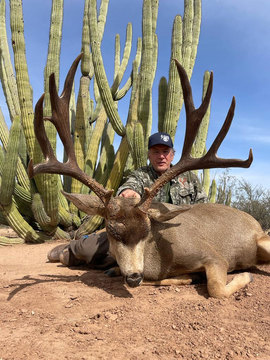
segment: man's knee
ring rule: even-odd
[[[83,236],[77,240],[71,240],[70,245],[71,250],[75,256],[77,258],[84,261],[89,264],[96,261],[102,261],[102,259],[108,256],[109,246],[106,231],[102,230],[102,231],[95,232],[91,234]]]

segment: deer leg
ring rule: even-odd
[[[270,262],[270,237],[266,235],[264,237],[260,238],[257,242],[257,255],[258,261],[263,262]]]
[[[194,274],[184,274],[182,275],[181,275],[171,278],[159,280],[147,281],[144,280],[141,285],[148,286],[161,286],[180,285],[189,285],[198,277]]]
[[[104,272],[107,276],[112,277],[116,277],[121,276],[121,272],[119,267],[117,266],[113,267],[112,267],[108,269]]]
[[[252,275],[246,272],[235,275],[233,279],[227,284],[227,268],[225,264],[219,263],[213,263],[205,265],[205,269],[207,278],[207,287],[209,295],[216,298],[227,298],[235,292],[242,288],[252,281]]]

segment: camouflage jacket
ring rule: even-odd
[[[204,203],[208,201],[207,196],[204,191],[197,177],[194,173],[190,172],[185,172],[171,180],[169,184],[165,184],[158,193],[154,199],[157,201],[162,202],[172,203],[176,205],[185,204]],[[144,187],[150,187],[158,177],[157,173],[155,171],[151,165],[145,166],[132,172],[118,189],[117,194],[118,195],[126,189],[131,189],[137,192],[142,196],[144,192]]]

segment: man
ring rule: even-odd
[[[171,137],[166,133],[159,132],[149,136],[148,149],[148,157],[150,164],[132,172],[122,186],[119,187],[117,195],[128,198],[132,197],[139,198],[143,195],[145,187],[149,187],[154,183],[156,179],[170,168],[174,155],[173,143]],[[48,260],[54,262],[59,261],[65,265],[70,266],[74,266],[82,264],[89,264],[89,266],[97,268],[108,268],[114,265],[116,261],[108,254],[109,246],[105,229],[76,240],[72,240],[69,245],[60,245],[53,249],[48,254]],[[186,172],[178,176],[163,186],[154,199],[160,202],[172,203],[176,205],[185,204],[192,204],[200,202],[207,202],[207,196],[203,190],[197,176],[191,172]]]

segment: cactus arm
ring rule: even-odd
[[[150,113],[150,106],[151,98],[150,94],[151,90],[152,74],[152,64],[153,46],[152,25],[152,21],[151,0],[145,0],[143,4],[142,36],[142,56],[140,74],[139,100],[138,113],[138,120],[142,123],[144,131],[145,141],[150,133],[151,124]]]
[[[185,0],[184,5],[184,12],[182,30],[173,32],[172,41],[172,54],[174,46],[177,51],[173,56],[179,60],[187,71],[189,78],[191,77],[192,71],[194,66],[199,38],[201,19],[201,0]],[[171,64],[174,68],[173,72],[170,71],[171,79],[169,75],[166,111],[164,122],[163,131],[168,132],[172,137],[174,139],[178,120],[183,103],[182,92],[180,85],[179,79],[175,78],[176,74],[175,64]],[[175,25],[180,26],[181,18],[177,16],[175,20]],[[174,91],[178,94],[174,98]],[[177,99],[177,103],[174,103],[175,99]],[[170,87],[172,88],[172,92],[170,91]],[[172,80],[175,79],[176,83]],[[182,36],[178,35],[182,33]]]
[[[82,76],[80,80],[80,86],[77,104],[76,116],[74,134],[74,149],[78,165],[81,169],[85,169],[85,155],[86,151],[85,146],[85,128],[87,125],[86,120],[89,116],[89,90],[90,80],[88,76]],[[79,193],[82,186],[81,182],[73,178],[71,184],[71,193]],[[77,214],[78,210],[76,206],[71,203],[70,206],[70,211],[75,214]]]
[[[88,18],[89,0],[85,0],[84,13],[83,19],[82,40],[82,44],[81,51],[83,55],[81,62],[81,72],[83,76],[89,76],[90,72],[93,72],[92,65],[92,60],[90,52],[90,42],[89,27]]]
[[[63,0],[53,0],[52,3],[50,29],[49,43],[46,67],[44,71],[44,85],[45,91],[44,110],[44,116],[51,116],[51,110],[49,90],[49,77],[51,73],[55,73],[56,85],[58,89],[59,83],[59,64],[61,45],[63,14]],[[43,197],[44,207],[50,219],[48,225],[50,227],[55,227],[59,221],[58,206],[59,208],[59,194],[58,179],[59,175],[45,174],[39,177],[41,184],[38,183],[38,188]],[[55,152],[56,150],[56,129],[50,122],[46,122],[45,125],[46,133]],[[37,156],[35,156],[33,161],[38,162]]]
[[[5,206],[9,205],[12,201],[12,196],[14,189],[15,183],[15,179],[17,167],[20,136],[21,128],[20,119],[19,115],[14,117],[10,132],[5,159],[3,166],[2,177],[2,184],[0,192],[0,201],[1,205]]]
[[[132,73],[131,75],[127,80],[123,87],[117,91],[116,92],[113,97],[115,101],[118,101],[122,99],[127,93],[131,87],[132,85]]]
[[[210,169],[204,169],[203,172],[203,176],[202,185],[205,192],[207,196],[209,195],[210,185]]]
[[[155,78],[157,66],[158,50],[158,39],[157,34],[154,34],[153,39],[153,51],[152,58],[153,56],[152,63],[152,74],[151,89]]]
[[[126,33],[126,40],[124,49],[123,58],[120,66],[118,71],[116,75],[112,86],[111,89],[112,94],[114,94],[117,90],[121,82],[129,60],[131,50],[132,38],[132,27],[131,23],[128,23]]]
[[[151,8],[152,18],[152,34],[155,34],[156,30],[157,21],[158,13],[159,4],[159,0],[152,0]]]
[[[2,50],[0,47],[0,79],[2,84],[3,92],[5,96],[6,101],[8,108],[10,116],[10,117],[14,117],[16,113],[14,107],[12,96],[8,83],[8,78],[7,71],[5,67],[4,60],[2,54]]]
[[[194,0],[194,15],[193,22],[192,35],[193,33],[192,39],[191,50],[189,68],[187,69],[188,77],[191,78],[191,77],[195,62],[199,40],[201,21],[201,0]]]
[[[19,183],[27,190],[30,191],[30,181],[24,166],[19,156],[18,160],[17,171],[16,175]],[[7,150],[7,147],[9,139],[9,132],[6,124],[4,118],[3,114],[0,107],[0,138],[2,143],[5,150]]]
[[[50,226],[50,219],[45,211],[42,199],[39,193],[35,193],[33,196],[32,207],[32,211],[35,218],[38,223],[45,233],[49,234],[48,238],[63,238],[70,239],[69,235],[59,228],[54,226]],[[72,223],[72,220],[70,218],[69,225],[73,224]],[[63,210],[62,206],[61,208],[60,206],[61,210]],[[62,220],[64,219],[62,216]]]
[[[43,229],[47,231],[48,230],[47,225],[50,221],[50,219],[45,210],[44,207],[41,196],[39,193],[35,193],[34,195],[33,193],[32,210],[32,211],[36,220]],[[51,227],[50,230],[52,230]]]
[[[115,48],[114,65],[114,81],[118,73],[120,66],[120,56],[121,58],[120,51],[120,35],[118,34],[116,34],[115,39]]]
[[[115,193],[118,188],[122,179],[125,166],[128,157],[129,151],[129,146],[125,135],[122,139],[116,155],[113,167],[106,185],[106,189],[115,189]],[[88,234],[96,230],[103,222],[103,218],[96,216],[92,216],[86,221],[81,225],[76,234],[76,238],[78,238],[84,234]]]
[[[5,150],[7,149],[7,146],[9,138],[9,131],[5,121],[4,116],[0,107],[0,138],[2,143]]]
[[[15,196],[19,197],[22,201],[30,205],[32,200],[31,193],[25,189],[17,183],[15,183],[14,192],[14,196]]]
[[[137,161],[134,158],[135,155],[134,150],[134,129],[135,125],[138,121],[138,113],[139,91],[139,86],[140,80],[138,74],[139,62],[135,59],[133,63],[132,72],[133,70],[133,83],[132,90],[130,98],[130,102],[127,123],[126,127],[127,133],[126,131],[127,140],[131,154],[132,155],[135,162]],[[145,159],[145,154],[144,156],[144,161]]]
[[[47,61],[44,71],[44,87],[45,91],[44,108],[44,116],[50,116],[51,114],[50,98],[49,91],[49,76],[53,73],[55,74],[55,78],[57,90],[59,86],[59,66],[61,46],[62,29],[63,19],[63,0],[52,0],[51,16],[50,29],[48,50]],[[55,138],[56,130],[53,125],[53,132],[50,141],[54,141],[53,143],[51,142],[53,149],[55,149]],[[50,122],[46,122],[47,126],[52,124]]]
[[[16,76],[18,91],[19,100],[22,120],[22,124],[26,140],[29,157],[32,158],[34,157],[35,140],[35,136],[33,126],[33,121],[34,115],[33,113],[31,87],[27,67],[25,52],[24,26],[23,21],[22,4],[21,0],[10,0],[10,18],[12,38],[12,43],[14,54],[14,63],[16,72]]]
[[[100,42],[102,41],[104,33],[104,30],[106,22],[108,8],[109,0],[101,0],[97,24],[98,32],[100,38]]]
[[[90,143],[87,152],[85,159],[85,172],[91,176],[93,176],[94,171],[97,157],[98,153],[99,146],[105,126],[106,125],[107,117],[107,116],[105,111],[103,107],[97,120],[95,128],[94,128]]]
[[[48,241],[48,237],[38,235],[34,230],[25,220],[18,210],[16,206],[12,201],[9,206],[5,206],[1,209],[2,213],[5,217],[8,223],[14,230],[17,233],[19,237],[23,238],[26,243],[33,243],[42,242],[47,239]]]
[[[184,0],[184,7],[183,28],[183,36],[182,57],[182,64],[185,69],[189,69],[190,60],[192,44],[193,18],[194,14],[194,10],[193,1],[188,0]]]
[[[167,90],[168,87],[167,80],[165,77],[161,77],[160,82],[159,80],[158,97],[158,130],[159,132],[163,132],[163,128],[165,115],[166,108]]]
[[[207,136],[209,124],[210,117],[210,113],[211,99],[207,110],[200,126],[195,140],[193,149],[192,150],[192,156],[197,158],[202,156],[205,150]],[[208,85],[210,78],[210,72],[206,71],[204,75],[203,84],[203,89],[202,100],[204,99]]]
[[[103,106],[101,98],[98,98],[98,100],[96,104],[96,106],[89,120],[90,124],[93,124],[98,118],[101,111],[103,107]]]
[[[135,169],[142,167],[145,163],[145,144],[144,139],[143,128],[141,123],[137,121],[134,126],[133,145],[133,152]]]
[[[92,66],[92,63],[90,64],[90,39],[88,18],[89,4],[89,0],[86,0],[85,3],[83,20],[82,37],[82,49],[83,55],[81,65],[82,76],[80,80],[80,85],[77,103],[76,112],[75,122],[74,127],[74,150],[78,165],[83,170],[85,166],[86,142],[86,129],[89,125],[88,120],[90,116],[90,110],[89,106],[90,102],[90,95],[89,91],[90,81],[89,75],[90,69],[90,65]],[[79,193],[82,185],[78,180],[73,178],[71,182],[71,192],[75,193]],[[70,209],[72,213],[77,214],[78,210],[73,204],[70,204]]]
[[[71,136],[73,137],[74,132],[74,128],[76,113],[76,104],[74,86],[74,82],[73,85],[70,99],[69,110],[69,117]],[[72,181],[71,177],[63,175],[63,187],[66,192],[70,192],[71,190],[71,181]],[[64,149],[63,158],[63,162],[66,162],[67,160],[67,155]],[[59,188],[62,183],[61,179],[62,178],[58,177],[58,184]],[[61,196],[62,198],[65,197],[60,195],[62,194],[60,192],[59,201],[63,201],[61,199]]]
[[[114,95],[114,100],[117,100],[115,101],[122,99],[126,94],[130,88],[133,84],[134,72],[132,68],[131,74],[122,88],[117,91]],[[141,38],[138,38],[137,44],[137,48],[136,55],[134,61],[136,63],[139,65],[141,61],[142,43],[142,42]],[[137,76],[137,72],[136,71],[135,76]]]
[[[2,81],[3,88],[4,94],[6,94],[7,103],[10,115],[13,118],[16,114],[19,115],[20,113],[20,109],[16,82],[10,56],[6,28],[6,9],[5,0],[0,0],[0,42],[1,66],[1,72],[6,81]]]
[[[34,242],[39,241],[39,237],[31,227],[24,219],[21,214],[21,210],[19,211],[16,206],[16,202],[15,198],[13,198],[11,193],[12,189],[12,185],[13,181],[8,182],[10,179],[6,173],[6,172],[11,170],[7,168],[5,161],[10,161],[14,162],[15,156],[10,157],[11,153],[7,153],[8,158],[4,159],[4,152],[1,146],[0,155],[0,171],[3,177],[4,178],[0,177],[1,197],[1,206],[0,204],[1,214],[5,220],[17,233],[21,237],[27,242]],[[13,129],[10,138],[11,139],[17,130],[18,125],[19,122],[16,118],[13,123]],[[24,194],[26,190],[22,188],[17,185],[15,185],[15,189],[20,188]],[[26,202],[28,202],[30,198],[26,198]],[[13,167],[13,173],[11,176],[15,175]],[[12,149],[11,152],[15,155],[14,151]],[[18,134],[16,138],[19,138]],[[18,144],[17,147],[18,150]],[[7,194],[4,193],[7,192]],[[27,207],[26,210],[27,213]]]
[[[100,38],[98,32],[97,22],[96,5],[96,0],[90,0],[90,7],[91,11],[89,11],[90,40],[91,42],[92,56],[95,74],[101,98],[107,114],[114,128],[118,135],[123,136],[125,133],[125,129],[123,125],[114,103],[111,92],[108,82],[103,63],[100,47]]]
[[[0,236],[0,246],[8,246],[16,244],[20,244],[24,243],[24,240],[21,238],[11,238]]]
[[[216,202],[217,190],[217,185],[215,179],[213,179],[211,184],[210,191],[210,196],[209,201],[210,203],[214,203]]]
[[[171,45],[171,57],[169,73],[169,78],[167,91],[166,104],[166,108],[164,116],[164,121],[163,126],[160,130],[170,134],[172,138],[174,138],[179,117],[181,108],[183,103],[182,90],[180,85],[180,81],[175,63],[172,59],[178,59],[181,63],[182,59],[182,19],[180,15],[177,15],[174,20],[172,36]]]
[[[152,63],[152,76],[150,88],[150,94],[149,113],[149,119],[147,129],[148,127],[147,134],[147,139],[146,139],[148,142],[148,137],[149,137],[151,133],[152,123],[152,88],[156,72],[157,65],[158,49],[158,39],[156,34],[154,34],[153,37],[153,44]]]
[[[115,133],[110,122],[108,122],[105,129],[101,149],[101,151],[99,163],[95,172],[95,179],[100,183],[105,186],[105,185],[107,181],[113,165],[115,157],[115,154],[113,145],[114,137]]]

